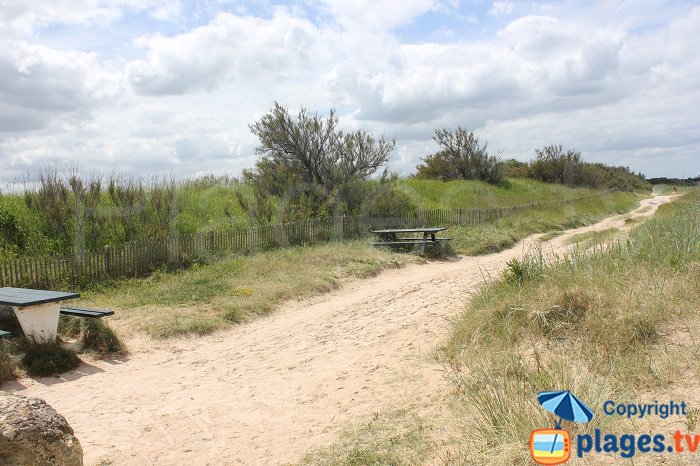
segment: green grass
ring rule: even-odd
[[[458,180],[446,182],[436,180],[414,179],[403,179],[398,182],[396,189],[406,194],[415,206],[419,209],[450,208],[490,208],[526,204],[534,202],[544,202],[556,199],[570,199],[595,193],[595,190],[579,188],[569,188],[562,185],[545,183],[527,179],[509,179],[503,185],[497,186],[479,181]]]
[[[29,375],[44,377],[51,376],[57,376],[64,372],[77,368],[81,363],[80,359],[71,351],[57,344],[42,344],[30,345],[22,359],[22,365]]]
[[[551,236],[557,231],[588,225],[612,214],[618,214],[626,212],[638,204],[638,197],[630,193],[617,192],[601,197],[595,197],[562,205],[548,206],[524,211],[515,215],[499,219],[493,222],[479,224],[471,226],[451,227],[448,234],[453,237],[452,246],[459,253],[471,255],[485,254],[499,251],[510,247],[530,234],[547,232]]]
[[[429,434],[430,429],[422,418],[405,411],[396,411],[381,415],[377,412],[369,422],[353,426],[345,430],[341,435],[340,441],[328,447],[319,448],[307,454],[302,460],[302,464],[324,466],[371,466],[394,465],[422,465],[434,449]]]
[[[103,355],[108,354],[129,354],[125,344],[104,319],[84,319],[81,336],[81,319],[75,316],[70,316],[60,315],[58,331],[60,337],[76,338],[82,337],[82,351]]]
[[[162,338],[185,334],[201,335],[268,313],[282,302],[290,299],[306,297],[336,288],[342,280],[355,277],[361,278],[371,276],[384,269],[422,260],[416,256],[386,251],[371,247],[368,241],[349,241],[268,251],[248,256],[238,256],[207,265],[197,265],[189,269],[172,273],[158,272],[145,279],[124,280],[83,293],[83,301],[98,307],[114,308],[117,314],[111,318],[117,327],[142,330],[155,337]]]
[[[609,240],[621,231],[617,228],[608,228],[603,230],[595,230],[573,235],[566,240],[566,244],[575,244],[582,249],[586,249],[594,245],[602,243]]]
[[[562,235],[564,231],[562,230],[552,230],[543,234],[539,239],[541,242],[545,242],[553,239]]]
[[[678,194],[686,193],[692,190],[694,188],[690,186],[673,185],[663,184],[658,184],[653,186],[653,191],[658,194],[666,195],[680,193]]]
[[[340,242],[262,252],[249,256],[240,256],[205,265],[194,265],[191,269],[174,272],[157,272],[145,279],[125,280],[95,288],[83,294],[83,300],[91,305],[118,309],[117,316],[111,319],[119,326],[141,330],[155,337],[164,338],[185,334],[202,335],[268,313],[283,301],[308,296],[333,289],[345,277],[363,277],[374,274],[386,267],[399,266],[419,259],[413,256],[369,247],[369,240]],[[482,253],[496,251],[510,246],[523,237],[534,232],[571,227],[589,223],[611,213],[628,209],[636,203],[636,196],[626,193],[615,193],[604,197],[574,202],[569,205],[536,209],[490,223],[469,227],[454,227],[450,229],[455,249],[463,253]]]
[[[526,445],[530,430],[551,425],[551,418],[536,404],[536,394],[543,390],[570,389],[584,399],[595,412],[601,409],[601,400],[617,397],[632,401],[645,396],[655,397],[681,378],[700,377],[700,348],[696,337],[700,311],[700,192],[696,190],[676,202],[662,206],[655,217],[633,230],[627,240],[591,254],[576,253],[557,263],[548,263],[538,255],[510,262],[503,278],[484,287],[475,295],[469,307],[455,323],[449,340],[438,353],[455,385],[457,411],[463,413],[459,454],[460,462],[468,464],[524,464],[530,460]],[[615,431],[619,426],[608,417],[598,416],[595,422],[604,422],[606,430]],[[572,426],[574,430],[595,428],[595,424]]]

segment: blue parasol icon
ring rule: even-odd
[[[574,395],[569,390],[563,391],[542,392],[538,394],[538,402],[547,410],[560,417],[556,425],[557,430],[561,428],[561,420],[565,419],[573,422],[582,423],[590,422],[594,415],[593,411]]]

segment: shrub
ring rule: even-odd
[[[35,376],[40,376],[44,377],[57,375],[74,369],[81,365],[81,361],[74,352],[64,348],[55,342],[51,344],[39,344],[31,345],[22,359],[22,363],[28,374]]]
[[[564,184],[571,186],[575,185],[575,181],[580,177],[581,157],[580,152],[573,150],[567,150],[566,153],[561,145],[550,145],[540,149],[536,149],[536,158],[530,165],[530,177],[544,182]]]
[[[261,156],[253,169],[244,171],[244,178],[263,194],[283,197],[291,207],[302,201],[303,210],[309,210],[317,216],[326,204],[331,204],[341,187],[346,184],[358,180],[366,180],[388,162],[389,156],[395,146],[395,140],[386,140],[383,135],[377,138],[363,130],[348,132],[339,127],[335,109],[331,109],[327,117],[322,117],[303,108],[293,117],[287,108],[275,102],[269,113],[250,126],[251,132],[259,138],[260,143],[255,152]]]
[[[504,179],[505,173],[504,166],[498,157],[489,156],[486,150],[487,143],[481,143],[478,137],[460,127],[454,131],[446,129],[436,130],[433,140],[443,149],[422,159],[423,163],[417,167],[416,178],[432,178],[447,181],[456,179],[479,180],[494,184],[500,184]]]
[[[9,353],[8,353],[0,346],[0,384],[3,382],[16,379],[17,377],[17,368]]]
[[[601,189],[616,189],[630,191],[638,190],[647,191],[651,190],[651,185],[644,179],[643,175],[631,172],[628,167],[610,166],[604,164],[583,162],[579,151],[569,149],[565,151],[561,145],[552,145],[536,150],[536,159],[530,163],[528,170],[528,177],[545,182],[562,184],[570,186],[578,186]]]

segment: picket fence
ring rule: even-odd
[[[576,198],[496,208],[478,209],[432,209],[415,211],[398,217],[386,218],[362,216],[342,216],[313,219],[297,222],[239,228],[131,242],[113,246],[105,246],[103,251],[88,251],[71,254],[57,254],[38,257],[20,256],[0,259],[0,287],[5,286],[45,289],[59,289],[63,287],[80,287],[112,277],[142,277],[161,267],[182,267],[197,261],[209,261],[234,254],[247,254],[262,250],[346,239],[365,238],[373,228],[410,228],[432,226],[472,225],[490,221],[526,210],[552,205],[569,203],[609,194],[603,193]]]

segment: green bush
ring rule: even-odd
[[[644,179],[643,175],[631,172],[628,167],[610,166],[600,163],[591,163],[583,162],[579,151],[569,149],[565,151],[561,145],[550,145],[536,150],[536,159],[529,163],[528,172],[529,177],[543,182],[563,184],[569,186],[580,186],[598,189],[616,189],[630,191],[651,191],[651,185]]]
[[[74,352],[64,348],[56,343],[51,344],[36,344],[29,347],[21,362],[28,374],[41,377],[52,376],[57,376],[63,373],[74,369],[80,366],[81,361]]]
[[[454,131],[445,129],[435,131],[434,141],[442,148],[439,152],[429,155],[422,159],[423,163],[417,166],[416,178],[439,179],[445,181],[458,179],[479,180],[494,184],[498,184],[504,181],[505,177],[504,165],[498,157],[487,155],[487,143],[481,143],[478,137],[460,127]]]

